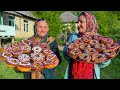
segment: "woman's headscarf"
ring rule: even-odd
[[[96,21],[96,18],[92,13],[88,12],[82,12],[79,17],[82,15],[84,15],[86,17],[86,21],[87,27],[86,34],[97,34],[98,29],[98,25]]]

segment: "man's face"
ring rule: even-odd
[[[37,23],[36,27],[37,33],[38,35],[44,37],[48,31],[48,23],[45,21],[40,21],[38,22]]]

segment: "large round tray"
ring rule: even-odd
[[[78,58],[73,58],[68,52],[68,48],[67,50],[67,54],[73,59],[80,62],[91,63],[96,64],[97,63],[101,63],[106,61],[111,60],[117,56],[119,54],[120,50],[120,45],[119,47],[116,51],[115,49],[116,55],[115,56],[104,61],[98,62],[94,62],[92,61],[88,62],[80,60],[76,59]],[[120,44],[116,41],[114,40],[114,42],[118,44],[119,46]],[[73,42],[74,41],[70,42],[73,43]],[[78,37],[78,39],[79,39],[79,38]]]
[[[101,63],[112,59],[116,57],[119,53],[120,52],[120,48],[119,47],[116,51],[115,49],[116,55],[114,57],[110,58],[109,59],[104,61],[98,62],[96,63]],[[91,61],[89,62],[84,61],[80,60],[78,60],[77,58],[73,59],[80,62],[91,63],[95,64],[96,62]],[[68,54],[72,59],[72,57],[68,52]]]

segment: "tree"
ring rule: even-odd
[[[94,13],[96,17],[99,27],[99,29],[98,33],[99,33],[105,36],[110,37],[116,40],[117,40],[120,38],[119,34],[120,36],[120,29],[119,31],[120,27],[120,18],[119,20],[120,16],[119,17],[120,13],[120,12],[114,11],[94,11]]]

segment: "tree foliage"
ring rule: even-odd
[[[104,36],[110,37],[116,40],[118,40],[120,37],[120,11],[89,11],[91,12],[95,15],[99,26],[98,33]],[[64,11],[35,11],[33,12],[36,17],[39,18],[43,18],[41,17],[45,18],[48,21],[49,25],[50,28],[48,33],[50,33],[48,34],[54,37],[57,38],[57,36],[61,34],[63,32],[68,32],[70,31],[67,27],[66,25],[65,27],[61,21],[60,16],[63,12]],[[83,12],[81,11],[72,11],[70,12],[77,16],[79,16],[80,12]],[[73,26],[70,27],[74,28],[74,25],[72,24]]]
[[[120,12],[110,11],[97,11],[93,14],[95,14],[99,27],[99,29],[98,33],[99,33],[105,36],[110,37],[116,40],[117,40],[120,38],[119,34],[120,36],[120,29],[119,31],[120,27],[120,19],[119,21],[120,15],[119,17],[120,13]]]

